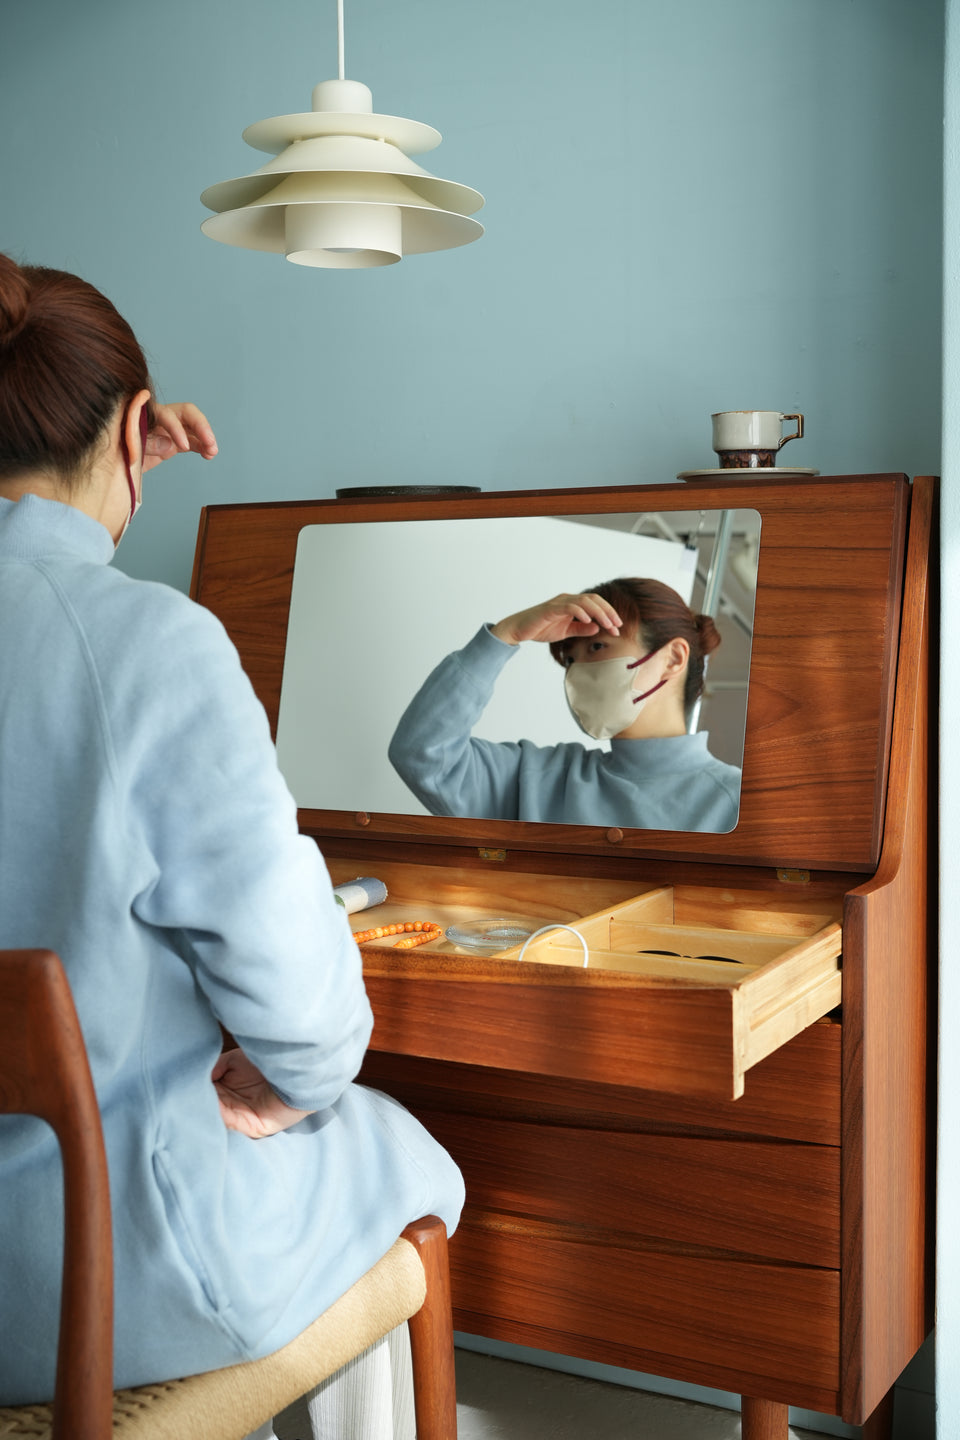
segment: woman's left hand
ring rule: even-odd
[[[216,1090],[222,1119],[226,1127],[254,1139],[264,1138],[290,1128],[312,1112],[289,1107],[279,1097],[259,1070],[238,1047],[222,1053],[215,1064],[211,1077]]]
[[[209,460],[219,452],[214,433],[205,415],[193,404],[186,402],[154,406],[154,424],[148,433],[142,469],[146,472],[176,454],[194,452]]]

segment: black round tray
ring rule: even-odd
[[[395,497],[406,497],[415,498],[425,496],[437,496],[474,493],[480,493],[481,487],[470,485],[428,485],[392,485],[343,487],[336,490],[336,498]]]

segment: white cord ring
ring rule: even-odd
[[[518,956],[518,963],[523,960],[525,952],[531,941],[542,935],[558,929],[567,931],[577,936],[583,948],[584,956],[582,968],[587,968],[589,961],[589,950],[586,941],[580,931],[571,926],[557,922],[542,927],[531,934],[525,940]]]

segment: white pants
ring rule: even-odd
[[[248,1436],[246,1440],[416,1440],[412,1390],[412,1373],[408,1331],[405,1323],[372,1346],[264,1426]]]

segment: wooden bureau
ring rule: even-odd
[[[455,1322],[462,1331],[742,1393],[747,1440],[785,1438],[788,1403],[840,1415],[880,1436],[890,1416],[885,1397],[931,1327],[931,1002],[935,928],[930,805],[930,564],[936,493],[932,479],[887,475],[550,491],[415,500],[327,501],[209,507],[202,516],[192,594],[222,618],[276,727],[297,539],[304,526],[389,521],[429,520],[755,508],[762,524],[739,824],[728,834],[660,832],[301,809],[301,829],[318,840],[335,881],[377,874],[390,890],[385,905],[362,916],[366,926],[427,914],[442,924],[493,914],[577,925],[589,943],[588,969],[576,937],[560,929],[493,955],[468,955],[442,940],[402,953],[387,940],[364,945],[365,973],[377,1024],[362,1078],[403,1101],[454,1155],[467,1178],[467,1209],[451,1245]]]

